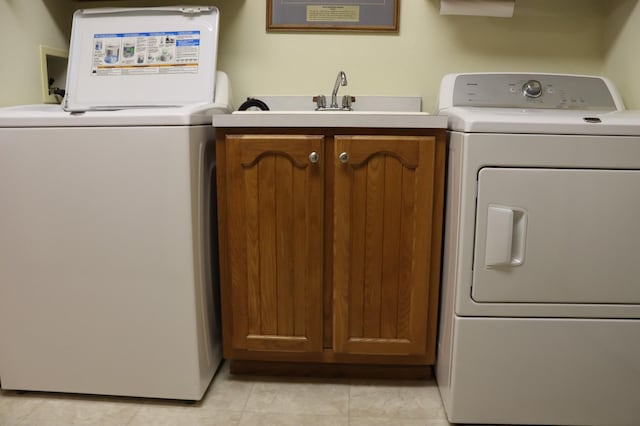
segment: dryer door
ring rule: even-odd
[[[479,172],[472,298],[478,302],[581,303],[640,304],[640,171],[632,170],[501,168],[484,168]]]

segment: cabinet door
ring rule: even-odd
[[[391,136],[336,136],[334,145],[335,177],[334,200],[334,351],[344,353],[403,355],[425,355],[428,349],[427,336],[433,341],[436,318],[438,272],[439,256],[442,200],[443,150],[437,146],[435,137]]]
[[[228,236],[226,243],[228,275],[223,273],[222,293],[223,303],[231,303],[225,310],[225,333],[231,331],[232,349],[292,351],[322,351],[322,342],[323,188],[322,136],[272,135],[228,135],[225,141],[226,192],[220,196],[226,198],[226,230],[220,230]],[[319,157],[309,156],[315,152]]]

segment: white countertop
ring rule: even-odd
[[[237,111],[232,114],[224,115],[213,115],[213,127],[293,127],[359,128],[447,128],[447,117],[420,112],[356,111]]]

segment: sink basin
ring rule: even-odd
[[[213,116],[213,127],[279,128],[441,128],[446,128],[448,119],[444,116],[431,115],[425,112],[421,112],[421,98],[416,96],[356,96],[356,100],[352,105],[353,111],[331,110],[316,111],[311,96],[253,96],[252,98],[262,101],[269,107],[268,111],[256,110],[236,111],[231,114],[217,114]]]
[[[251,96],[251,98],[264,102],[268,107],[271,112],[275,112],[291,114],[306,114],[310,113],[319,114],[350,114],[359,113],[363,114],[380,113],[419,113],[421,110],[421,97],[417,96],[355,96],[355,100],[352,104],[352,111],[331,110],[315,111],[316,104],[313,101],[313,96],[296,96]]]
[[[321,111],[309,110],[302,111],[298,110],[277,110],[275,111],[271,110],[267,111],[255,110],[248,110],[244,111],[234,111],[233,114],[245,114],[249,115],[253,114],[264,115],[349,115],[353,116],[362,115],[387,115],[410,116],[417,116],[430,115],[429,113],[423,112],[390,111],[362,111],[354,110],[350,111],[326,110]]]
[[[403,128],[407,129],[414,128],[447,128],[447,117],[420,112],[387,111],[299,111],[238,111],[231,114],[213,114],[213,127],[271,128]]]

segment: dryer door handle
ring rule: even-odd
[[[527,217],[526,213],[523,209],[508,206],[494,205],[489,205],[487,215],[486,241],[485,248],[485,266],[489,268],[518,266],[524,264],[525,244],[526,239]]]

